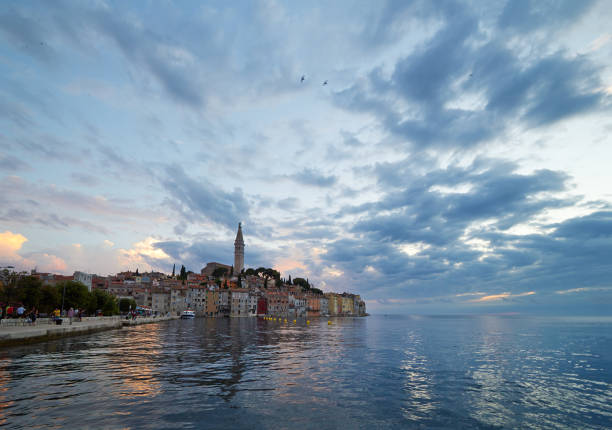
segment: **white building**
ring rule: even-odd
[[[89,292],[91,292],[92,288],[93,277],[95,276],[95,275],[82,272],[79,271],[75,271],[73,275],[75,281],[80,282],[85,285],[87,286]]]
[[[320,315],[323,316],[328,316],[329,314],[329,309],[328,300],[326,297],[322,296],[320,299]]]

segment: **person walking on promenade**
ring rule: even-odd
[[[23,304],[20,304],[18,308],[17,309],[17,314],[18,318],[23,318],[25,311],[25,307],[24,309]]]
[[[53,312],[53,319],[56,320],[60,318],[60,313],[61,313],[60,309],[56,307],[54,311]]]
[[[35,325],[37,317],[38,312],[35,306],[31,311],[29,315],[29,317],[31,321],[32,324]]]

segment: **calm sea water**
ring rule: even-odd
[[[310,324],[282,324],[254,319],[233,319],[174,321],[77,337],[41,344],[0,350],[0,428],[289,428],[606,428],[612,428],[612,318],[566,319],[487,316],[467,317],[416,317],[374,316],[354,319],[315,320]]]

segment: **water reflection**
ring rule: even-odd
[[[553,325],[536,321],[492,317],[422,318],[376,317],[364,319],[337,319],[329,326],[326,320],[313,320],[310,325],[264,321],[251,318],[179,321],[149,325],[6,350],[0,365],[0,426],[17,428],[44,427],[76,427],[143,428],[196,427],[205,423],[207,427],[261,428],[314,427],[320,428],[477,427],[608,428],[612,426],[612,364],[610,360],[612,325],[597,326]]]

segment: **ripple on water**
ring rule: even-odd
[[[365,319],[336,319],[330,327],[325,320],[313,320],[311,324],[283,325],[253,319],[176,321],[107,332],[5,350],[0,361],[0,426],[15,428],[83,427],[136,428],[198,427],[269,428],[311,427],[324,428],[461,427],[612,428],[612,323],[488,317],[372,317]]]

